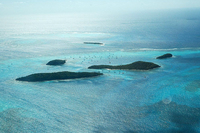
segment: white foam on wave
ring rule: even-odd
[[[189,50],[200,50],[200,47],[194,47],[196,48],[188,47],[186,48],[173,48],[165,49],[161,49],[147,48],[140,48],[130,49],[133,51],[176,51]]]

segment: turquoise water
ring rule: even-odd
[[[171,120],[174,110],[178,116],[180,115],[187,125],[195,115],[198,120],[200,116],[199,111],[200,106],[199,102],[199,89],[200,77],[199,79],[200,65],[199,59],[200,57],[199,50],[169,51],[142,51],[120,51],[112,52],[111,62],[112,64],[123,63],[128,63],[139,60],[155,62],[163,67],[149,71],[102,70],[104,76],[93,78],[72,80],[56,81],[36,83],[15,82],[15,78],[37,72],[48,72],[69,70],[70,71],[94,71],[86,68],[91,64],[109,64],[107,57],[111,54],[110,52],[105,52],[60,56],[52,56],[55,58],[64,58],[69,59],[65,65],[57,67],[50,67],[45,65],[52,57],[25,58],[3,61],[1,63],[1,100],[1,130],[5,132],[20,130],[21,132],[25,131],[36,132],[124,132],[128,130],[140,132],[159,132],[159,130],[170,130],[171,128],[180,129],[176,124],[179,122]],[[167,52],[173,53],[174,57],[170,59],[162,60],[156,60],[155,57]],[[191,127],[198,131],[199,123],[191,124]],[[82,57],[93,59],[90,64]],[[7,125],[13,127],[8,129]]]
[[[63,22],[63,25],[48,24],[45,28],[42,22],[27,22],[33,24],[33,30],[28,26],[23,27],[21,21],[11,30],[1,25],[0,55],[0,130],[2,133],[13,132],[31,132],[52,133],[56,132],[81,133],[133,133],[154,132],[158,133],[163,132],[200,132],[200,105],[199,101],[200,89],[200,54],[198,32],[196,31],[193,36],[187,37],[189,33],[177,35],[177,40],[165,41],[171,38],[180,27],[188,28],[190,24],[194,26],[190,30],[192,31],[195,26],[198,27],[196,20],[192,23],[184,23],[167,36],[163,33],[169,32],[167,27],[175,27],[172,23],[167,21],[165,24],[159,21],[162,28],[157,28],[152,21],[147,21],[146,25],[137,21],[124,23],[120,18],[114,26],[118,25],[120,20],[121,25],[118,28],[118,32],[114,27],[112,30],[111,20],[107,22],[98,19],[88,27],[90,29],[78,29],[85,26],[87,21],[81,26],[77,27],[75,23],[71,24],[75,27],[68,30],[65,27],[73,20],[67,21],[62,18],[59,22]],[[34,73],[45,72],[54,72],[56,71],[95,71],[104,73],[104,75],[99,77],[82,79],[31,83],[14,81],[16,78]],[[87,69],[88,66],[103,64],[114,65],[131,63],[138,60],[153,62],[161,66],[160,68],[147,71],[105,70],[95,70]],[[53,59],[67,59],[66,65],[61,66],[47,66],[44,64]],[[157,60],[156,57],[166,53],[172,53],[174,57],[164,60]],[[82,44],[86,41],[91,41],[104,42],[105,46]],[[95,31],[100,24],[95,22],[101,23],[105,29]],[[130,32],[129,26],[134,29],[134,24],[137,29]],[[179,41],[181,37],[185,38],[185,41]],[[144,30],[151,24],[151,29]],[[40,24],[42,28],[38,28],[38,23]],[[189,40],[194,39],[190,45]],[[110,24],[110,29],[106,29]],[[159,31],[159,35],[154,31]],[[65,26],[64,22],[68,22]],[[167,31],[163,31],[166,27]]]

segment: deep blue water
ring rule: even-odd
[[[163,133],[178,132],[192,133],[200,132],[200,105],[199,101],[200,89],[200,21],[199,10],[186,10],[179,10],[142,13],[133,13],[109,15],[77,14],[18,16],[14,16],[1,17],[0,28],[0,128],[1,133],[16,132],[43,132],[92,133],[141,133],[146,132]],[[34,83],[19,82],[15,80],[16,78],[38,72],[54,72],[57,71],[99,71],[105,74],[99,77],[73,80],[54,81]],[[89,65],[110,64],[114,65],[131,63],[138,60],[153,62],[159,64],[161,68],[148,71],[103,70],[88,70]],[[67,63],[62,66],[55,67],[45,65],[48,61],[54,59],[66,59]],[[173,58],[162,60],[157,60],[156,57],[166,53],[173,53]],[[104,46],[82,44],[86,41],[93,41],[106,43]]]

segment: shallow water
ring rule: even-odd
[[[199,100],[199,81],[200,63],[199,61],[200,55],[198,50],[189,50],[185,51],[122,51],[112,52],[112,57],[110,52],[71,55],[69,56],[52,56],[55,58],[64,58],[68,59],[67,63],[62,66],[55,67],[45,65],[52,57],[25,58],[3,61],[1,63],[1,115],[1,130],[5,132],[20,130],[21,132],[25,131],[36,132],[124,132],[128,131],[145,132],[158,132],[161,130],[182,130],[183,125],[191,122],[194,116],[197,122],[189,125],[192,131],[194,127],[198,132],[199,119],[199,115],[193,111],[198,111],[200,107]],[[99,71],[105,74],[99,77],[73,80],[55,81],[36,83],[16,82],[15,78],[37,72],[42,72],[65,71],[63,70],[76,71]],[[114,70],[88,70],[87,67],[92,64],[109,64],[109,55],[111,64],[124,63],[128,63],[139,60],[150,61],[161,65],[161,68],[156,69],[149,71],[136,71]],[[166,60],[156,60],[155,57],[167,52],[173,53],[174,57]],[[184,123],[178,123],[176,119],[171,120],[171,115],[177,115],[176,117],[183,117]],[[195,60],[191,60],[191,55],[195,55]],[[176,126],[176,122],[182,127]],[[9,125],[14,128],[8,128]],[[172,110],[176,110],[175,114]]]
[[[141,36],[134,38],[136,30],[119,32],[126,24],[125,28],[133,24],[127,23],[119,26],[119,31],[111,30],[111,32],[94,32],[95,23],[89,28],[90,32],[74,31],[61,32],[54,29],[61,30],[62,26],[52,27],[53,29],[46,27],[49,31],[40,32],[40,28],[36,33],[24,32],[30,30],[28,25],[20,32],[20,26],[15,26],[14,34],[9,33],[9,29],[0,27],[6,32],[1,36],[0,43],[1,47],[0,52],[0,130],[2,133],[13,132],[73,132],[103,133],[164,132],[200,132],[200,113],[199,115],[200,107],[199,99],[200,89],[200,79],[199,75],[200,71],[200,51],[197,37],[200,34],[195,32],[193,37],[186,38],[187,41],[183,41],[182,45],[178,45],[181,41],[172,42],[166,46],[165,40],[173,38],[167,37],[161,41],[154,42],[149,40],[153,35],[155,41],[160,37],[152,31],[152,24],[148,21],[147,25],[142,24],[134,23],[138,29],[146,29],[150,24],[151,28],[147,29],[153,33],[141,32]],[[105,74],[100,77],[71,80],[53,81],[33,83],[21,82],[15,81],[16,78],[39,72],[54,72],[57,71],[97,71]],[[138,60],[154,62],[162,67],[147,71],[107,70],[92,70],[86,68],[92,65],[106,64],[111,65],[118,65],[131,63]],[[44,64],[53,59],[67,59],[66,64],[61,66],[47,66]],[[172,53],[174,57],[164,60],[157,60],[156,57],[166,53]],[[83,44],[84,41],[91,41],[104,42],[105,46]],[[191,45],[187,43],[190,38],[196,38]],[[165,28],[158,30],[155,25],[156,30],[162,33]],[[140,37],[145,33],[147,40]],[[168,24],[164,26],[172,27],[175,25],[166,23]],[[104,28],[110,24],[104,23]],[[53,30],[56,33],[48,33]],[[162,34],[162,39],[166,34]],[[160,42],[164,42],[159,45]]]

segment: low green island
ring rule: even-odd
[[[172,56],[172,54],[170,53],[168,53],[161,56],[159,56],[155,59],[162,59],[171,58]]]
[[[148,70],[160,67],[160,66],[151,62],[137,61],[138,62],[134,62],[130,64],[122,65],[113,66],[111,65],[94,65],[87,68],[89,69],[115,69],[130,70]]]
[[[99,76],[104,74],[96,72],[75,72],[63,71],[61,72],[45,73],[39,73],[33,74],[23,77],[18,78],[15,80],[20,81],[35,82],[49,81],[54,80],[62,80],[71,79],[86,78]]]
[[[55,65],[53,66],[58,65],[62,65],[66,63],[66,60],[55,59],[55,60],[50,61],[45,65]]]

